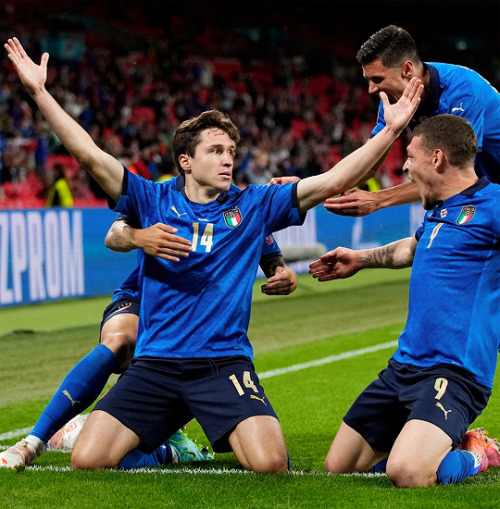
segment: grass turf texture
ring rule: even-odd
[[[231,454],[219,455],[210,463],[177,465],[145,472],[76,472],[69,470],[69,454],[47,452],[36,461],[38,467],[19,472],[0,469],[0,483],[3,506],[11,508],[160,507],[280,508],[295,507],[455,507],[497,507],[500,496],[500,468],[490,468],[487,472],[456,485],[407,490],[395,489],[385,476],[332,476],[324,473],[324,458],[344,413],[357,395],[385,365],[394,348],[388,348],[285,374],[264,377],[263,384],[281,419],[292,461],[292,473],[283,475],[261,475],[243,472]],[[250,335],[256,351],[255,362],[258,374],[396,340],[406,318],[408,271],[373,271],[362,272],[350,280],[321,284],[306,276],[301,276],[298,290],[289,297],[270,297],[260,294],[258,282],[255,289]],[[102,298],[2,310],[0,320],[0,435],[32,425],[68,370],[97,343],[100,317],[109,298]],[[500,379],[498,374],[490,404],[474,425],[484,425],[494,437],[500,435],[500,401],[497,395]],[[188,432],[201,443],[207,442],[197,423],[193,421]],[[19,436],[0,440],[3,447],[18,441]]]

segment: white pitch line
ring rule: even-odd
[[[28,434],[33,428],[33,426],[25,428],[23,428],[0,434],[0,441],[9,439]]]
[[[254,475],[257,473],[241,469],[216,469],[188,468],[179,469],[159,468],[145,468],[117,471],[124,474],[153,474],[157,475],[186,474],[197,474],[220,475],[232,474],[239,475]],[[31,471],[75,472],[72,468],[68,466],[61,467],[57,466],[42,466],[34,465],[26,468]],[[292,470],[283,475],[302,476],[317,476],[326,477],[332,475],[326,472],[312,471],[308,472]],[[372,477],[385,476],[385,473],[361,473],[339,474],[345,476],[363,476]],[[117,473],[116,469],[103,469],[99,472],[106,473]]]
[[[298,371],[331,363],[342,360],[347,359],[397,346],[397,341],[391,341],[382,343],[372,346],[356,350],[349,351],[315,360],[303,363],[292,365],[284,368],[280,368],[263,372],[258,375],[260,380]],[[27,427],[0,434],[0,441],[25,435],[31,431],[34,427]]]
[[[373,346],[329,356],[324,358],[311,361],[282,368],[271,370],[258,374],[260,380],[272,377],[309,368],[327,364],[346,359],[390,348],[397,346],[397,341],[391,341],[389,342],[382,343]]]

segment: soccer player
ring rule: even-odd
[[[411,266],[408,318],[397,348],[387,366],[356,400],[345,416],[326,458],[326,469],[332,473],[367,472],[378,463],[376,470],[385,468],[388,476],[399,487],[413,487],[456,482],[486,469],[488,464],[500,465],[498,440],[489,438],[481,428],[466,433],[469,426],[486,406],[491,393],[500,342],[498,330],[500,319],[500,227],[496,212],[500,207],[500,186],[476,175],[474,168],[477,140],[472,126],[462,117],[447,114],[430,117],[415,128],[404,169],[418,188],[427,214],[415,235],[375,249],[353,250],[340,247],[324,255],[310,266],[310,273],[321,282],[350,277],[364,268],[386,267],[394,269]]]
[[[236,145],[239,140],[238,130],[227,116],[216,110],[207,111],[179,126],[174,135],[172,146],[175,163],[185,178],[184,187],[167,186],[145,180],[127,171],[120,162],[97,147],[89,135],[58,104],[45,88],[48,54],[44,53],[38,66],[29,57],[15,37],[5,44],[8,55],[25,87],[63,144],[117,204],[116,210],[130,218],[137,218],[142,228],[161,222],[175,226],[180,236],[191,239],[192,251],[179,264],[146,255],[141,269],[142,303],[140,311],[135,361],[91,413],[75,445],[72,456],[72,467],[80,469],[114,468],[132,452],[151,453],[170,435],[193,417],[197,419],[216,452],[233,452],[243,468],[258,472],[285,472],[288,468],[289,460],[281,425],[260,383],[252,362],[253,352],[247,335],[254,279],[264,237],[271,232],[301,223],[303,214],[330,196],[349,189],[384,154],[404,128],[418,105],[423,87],[418,79],[411,80],[398,102],[391,106],[383,93],[386,126],[366,144],[337,164],[334,170],[288,185],[248,186],[244,192],[231,186]]]
[[[360,48],[356,58],[362,66],[364,77],[368,80],[370,94],[379,94],[384,91],[392,102],[396,102],[403,92],[408,81],[414,77],[418,77],[425,87],[421,103],[409,125],[412,128],[425,118],[447,113],[463,117],[473,126],[478,140],[478,150],[475,160],[475,169],[478,176],[485,176],[492,182],[500,183],[500,94],[489,82],[476,72],[463,66],[432,62],[421,62],[415,42],[407,31],[394,25],[390,25],[373,34]],[[339,197],[326,200],[325,209],[337,214],[349,216],[363,216],[385,207],[419,201],[419,192],[417,186],[410,181],[390,188],[372,192],[357,189],[351,190]],[[377,123],[372,132],[372,137],[385,126],[383,102],[380,102],[379,113]],[[367,179],[374,175],[385,157],[383,157],[362,180]]]
[[[159,223],[145,229],[132,228],[123,217],[115,221],[108,232],[105,242],[108,247],[117,251],[129,251],[138,247],[139,262],[137,266],[114,294],[111,302],[104,311],[101,325],[100,344],[82,359],[68,374],[52,399],[42,413],[30,435],[0,454],[0,467],[11,468],[30,465],[44,452],[47,442],[52,447],[58,447],[59,440],[66,440],[65,433],[75,434],[75,427],[83,425],[84,418],[73,422],[53,437],[54,433],[71,419],[89,407],[101,393],[111,373],[123,373],[128,366],[134,354],[140,305],[139,284],[139,274],[142,252],[178,263],[182,257],[187,257],[191,248],[191,242],[175,234],[176,230],[170,226]],[[274,237],[269,234],[263,244],[260,265],[268,280],[262,287],[262,292],[271,295],[288,295],[297,288],[297,274],[286,265]],[[140,465],[132,456],[126,464],[119,464],[120,468],[127,469],[182,461],[209,460],[211,456],[202,451],[188,438],[183,430],[179,430],[153,454],[141,459]],[[177,185],[175,177],[167,185]]]

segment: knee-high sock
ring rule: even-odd
[[[160,466],[160,465],[172,463],[173,455],[171,446],[166,442],[150,454],[146,454],[138,449],[133,450],[125,456],[119,464],[119,468],[122,470],[127,470],[151,466]]]
[[[66,422],[83,411],[91,405],[100,394],[113,370],[117,360],[115,354],[105,345],[99,344],[72,368],[53,397],[44,410],[31,433],[46,443]]]
[[[463,450],[455,450],[449,452],[445,457],[438,468],[437,473],[437,482],[441,484],[447,484],[459,482],[467,477],[475,475],[479,470],[481,465],[476,465],[474,457],[471,453]]]

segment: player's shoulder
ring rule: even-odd
[[[435,68],[438,71],[440,87],[446,89],[466,91],[470,92],[473,87],[485,85],[487,82],[478,72],[470,68],[456,64],[452,64],[433,62],[426,62],[427,65]]]

